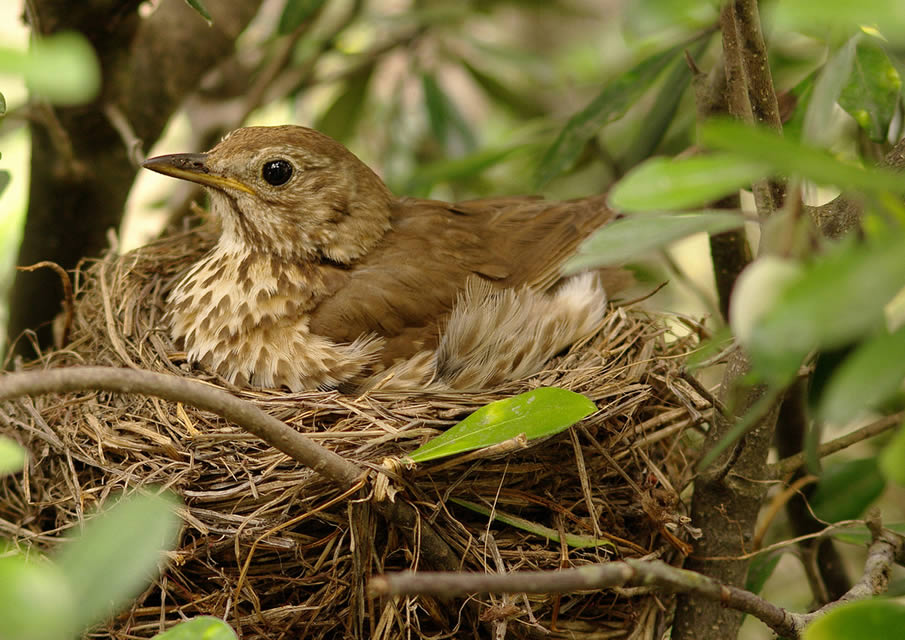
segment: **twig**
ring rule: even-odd
[[[345,489],[349,489],[357,483],[364,473],[361,468],[335,453],[319,445],[279,420],[267,414],[249,402],[237,398],[222,390],[190,379],[147,371],[109,367],[75,367],[9,374],[0,377],[0,401],[26,396],[94,390],[147,395],[174,402],[181,402],[215,413],[260,438],[282,452]],[[373,505],[384,517],[391,521],[408,537],[418,534],[421,547],[430,563],[439,568],[453,569],[458,566],[456,554],[411,505],[401,500],[377,502]]]
[[[515,572],[503,575],[493,574],[418,572],[403,572],[378,576],[370,580],[369,591],[375,595],[403,595],[426,594],[448,597],[479,593],[562,593],[585,590],[617,587],[624,588],[647,587],[661,593],[690,593],[719,603],[723,606],[756,616],[781,637],[798,638],[805,627],[815,619],[843,603],[862,599],[885,592],[888,585],[889,570],[893,563],[905,561],[905,539],[881,527],[878,521],[869,522],[874,539],[869,548],[862,579],[840,599],[812,613],[804,614],[789,612],[746,590],[727,585],[697,572],[677,568],[658,560],[650,561],[630,559],[625,561],[604,563],[557,571]]]
[[[15,268],[19,271],[31,272],[41,268],[50,268],[59,275],[64,294],[62,302],[64,310],[64,320],[58,348],[62,348],[68,345],[74,314],[74,297],[72,283],[68,273],[57,263],[50,261],[43,261],[27,266],[19,266]]]
[[[142,140],[137,136],[123,111],[115,104],[109,103],[104,106],[103,111],[108,121],[120,137],[126,149],[130,161],[135,168],[139,167],[141,162],[145,160]]]
[[[817,456],[822,457],[830,455],[866,439],[873,437],[891,429],[902,423],[905,418],[905,412],[899,412],[878,420],[852,432],[820,445],[817,450]],[[793,472],[805,464],[806,460],[804,451],[771,464],[769,469],[774,478],[779,478]]]
[[[756,550],[760,549],[764,538],[772,523],[775,518],[784,505],[805,486],[818,481],[819,477],[812,475],[806,475],[799,478],[783,491],[776,495],[772,501],[755,534],[752,541],[752,548]]]

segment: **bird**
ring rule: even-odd
[[[210,210],[221,226],[214,248],[188,268],[167,297],[165,317],[175,343],[183,345],[188,362],[214,371],[232,384],[260,388],[287,388],[293,392],[323,389],[477,391],[538,372],[551,357],[596,332],[607,310],[608,290],[622,288],[625,275],[613,269],[562,276],[562,266],[583,240],[614,217],[602,194],[558,203],[534,196],[493,197],[454,203],[394,195],[378,175],[341,143],[315,130],[297,125],[239,127],[206,153],[180,153],[153,157],[142,162],[145,169],[203,185],[209,193]]]

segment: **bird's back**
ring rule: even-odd
[[[387,365],[436,346],[442,324],[471,278],[477,278],[499,289],[526,287],[538,291],[550,290],[560,281],[562,263],[574,253],[579,243],[613,216],[602,195],[578,200],[555,202],[533,197],[506,197],[475,200],[452,204],[437,201],[403,198],[394,204],[390,230],[368,255],[349,266],[328,266],[330,290],[310,315],[311,332],[342,342],[347,342],[373,332],[387,339],[380,359]]]

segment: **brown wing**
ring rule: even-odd
[[[386,364],[437,344],[438,322],[449,312],[468,278],[476,275],[503,287],[526,285],[545,291],[559,281],[561,264],[574,253],[580,241],[612,217],[602,195],[573,201],[553,202],[527,197],[493,198],[451,204],[435,201],[401,198],[395,206],[391,229],[377,247],[350,268],[332,267],[328,279],[333,290],[313,312],[310,325],[312,332],[345,343],[372,331],[388,339],[383,357]]]

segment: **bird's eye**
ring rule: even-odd
[[[274,186],[278,186],[287,182],[293,174],[293,166],[289,161],[281,159],[265,162],[262,169],[262,176],[266,182]]]

